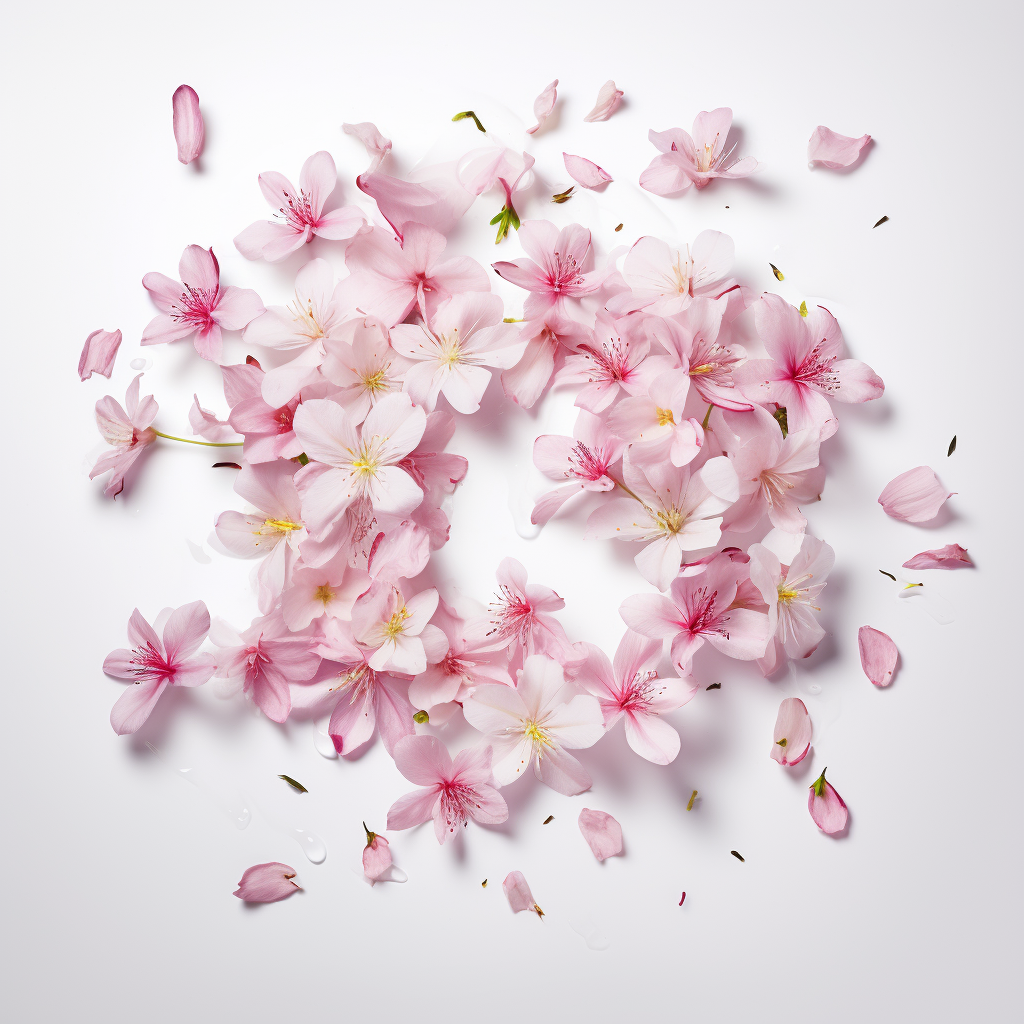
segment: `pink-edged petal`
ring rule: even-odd
[[[233,895],[247,902],[256,902],[263,903],[280,901],[301,889],[293,880],[296,876],[295,868],[279,862],[269,862],[252,866],[244,872]]]
[[[606,812],[584,808],[580,812],[578,823],[581,832],[597,860],[602,862],[609,857],[619,855],[623,847],[621,826],[615,818]]]
[[[846,137],[835,132],[825,126],[818,125],[809,139],[807,156],[809,164],[819,163],[825,167],[832,169],[842,169],[855,163],[863,150],[871,140],[871,136],[866,134],[859,138]]]
[[[895,519],[910,522],[925,522],[935,518],[944,502],[956,492],[946,492],[933,470],[926,466],[920,466],[896,476],[884,489],[877,500],[887,515]]]
[[[155,707],[161,695],[168,684],[166,680],[147,680],[129,686],[122,694],[113,707],[110,714],[110,724],[118,735],[134,734],[143,726]]]
[[[622,90],[617,89],[614,80],[609,80],[600,89],[594,108],[583,118],[584,122],[593,122],[606,121],[615,111],[619,106],[624,95]]]
[[[591,776],[575,757],[558,747],[545,749],[536,762],[537,775],[544,783],[557,792],[567,796],[577,795],[590,789],[592,784]]]
[[[954,569],[968,567],[973,567],[974,563],[969,556],[966,548],[954,543],[938,549],[932,549],[918,553],[910,559],[903,563],[903,567],[914,569]]]
[[[770,756],[780,764],[786,766],[796,765],[805,758],[810,746],[811,732],[811,721],[804,702],[797,698],[786,698],[781,702],[774,731],[773,744]]]
[[[186,165],[201,156],[205,139],[205,127],[200,109],[198,94],[189,86],[183,84],[176,89],[172,97],[172,123],[179,161]]]
[[[584,157],[563,152],[563,158],[566,169],[570,176],[582,187],[593,190],[599,189],[614,179],[601,167],[594,162]]]
[[[839,833],[845,829],[848,819],[848,812],[846,804],[838,793],[826,779],[824,770],[821,775],[809,788],[808,809],[816,825],[827,834]]]
[[[888,635],[870,626],[862,626],[858,632],[858,646],[862,668],[868,678],[875,686],[884,687],[890,685],[898,660],[898,648]]]
[[[503,883],[503,889],[513,912],[530,911],[541,913],[523,873],[519,871],[513,871],[508,874]]]

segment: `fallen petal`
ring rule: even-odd
[[[247,902],[274,902],[290,896],[301,888],[292,880],[296,875],[294,868],[279,862],[269,862],[250,867],[243,874],[233,895]]]
[[[886,485],[878,499],[887,515],[893,518],[909,522],[925,522],[934,518],[943,504],[954,492],[946,492],[932,469],[926,466],[919,466],[896,477]]]
[[[503,883],[503,888],[512,910],[516,913],[523,911],[534,911],[540,916],[544,915],[535,901],[529,886],[521,872],[513,871],[508,874]]]
[[[536,133],[550,115],[556,102],[558,82],[557,78],[544,89],[535,101],[533,111],[538,123],[527,130],[528,135]]]
[[[122,338],[120,330],[110,332],[98,330],[91,333],[87,338],[80,357],[78,372],[81,381],[88,380],[95,372],[109,379]]]
[[[181,85],[174,93],[172,99],[172,119],[174,136],[177,144],[178,160],[186,165],[198,158],[202,152],[205,139],[205,128],[199,105],[199,97],[189,85]]]
[[[367,840],[367,844],[363,850],[362,859],[364,874],[372,883],[378,880],[392,866],[392,855],[389,848],[389,841],[384,837],[368,830],[364,824]]]
[[[563,153],[564,162],[567,171],[576,182],[587,189],[597,189],[614,179],[602,168],[592,161],[580,156]]]
[[[781,702],[775,727],[773,744],[770,756],[780,764],[786,766],[796,765],[803,760],[809,750],[812,729],[810,717],[804,702],[797,698],[786,698]]]
[[[966,549],[959,545],[954,543],[941,548],[928,550],[917,554],[907,561],[903,563],[903,567],[914,569],[927,569],[931,568],[952,569],[967,567],[973,567],[974,563],[968,555]]]
[[[580,811],[578,822],[580,830],[595,856],[600,861],[622,853],[622,830],[617,820],[606,812],[585,808]]]
[[[808,809],[816,825],[827,834],[834,834],[840,832],[846,827],[848,819],[848,810],[844,801],[831,784],[826,782],[824,770],[821,775],[809,788]]]
[[[605,121],[613,114],[620,104],[623,94],[622,90],[617,89],[613,80],[609,80],[601,87],[594,107],[589,114],[584,117],[584,122],[592,122]]]
[[[869,680],[878,687],[889,686],[898,660],[898,649],[889,636],[882,632],[869,626],[862,626],[858,633],[858,643],[862,667]]]
[[[828,168],[835,169],[845,168],[855,163],[864,148],[871,140],[871,136],[866,134],[859,138],[852,138],[841,135],[824,126],[817,126],[813,132],[808,144],[808,163],[818,163]]]
[[[375,125],[369,121],[355,124],[342,123],[342,131],[360,141],[366,149],[371,162],[365,173],[371,173],[377,170],[386,155],[392,148],[392,141],[382,135]]]

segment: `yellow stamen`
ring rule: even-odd
[[[462,361],[461,346],[457,328],[452,331],[451,335],[444,335],[439,338],[440,348],[439,361],[450,369],[456,364]]]
[[[364,389],[372,394],[376,394],[377,392],[390,390],[390,384],[387,379],[387,371],[388,367],[383,367],[375,372],[362,378]]]
[[[314,594],[315,599],[321,601],[325,606],[334,598],[334,591],[329,585],[324,584],[319,586],[318,586]]]
[[[690,368],[689,373],[691,376],[698,375],[704,375],[710,373],[714,368],[714,364],[706,363],[695,367]]]
[[[384,632],[387,638],[393,640],[402,633],[404,632],[405,621],[411,616],[404,605],[394,613],[388,622],[384,625]]]
[[[540,728],[536,722],[532,721],[527,723],[524,731],[524,735],[531,740],[534,747],[552,746],[551,742],[542,728]]]
[[[663,426],[665,425],[674,424],[674,417],[671,410],[658,407],[655,408],[656,415],[659,425]]]
[[[266,519],[258,533],[276,532],[285,533],[302,529],[302,524],[286,520]]]

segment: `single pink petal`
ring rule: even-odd
[[[599,189],[613,179],[604,169],[592,161],[583,157],[562,152],[566,169],[570,176],[580,185],[588,189]]]
[[[613,80],[609,80],[601,87],[594,108],[583,118],[584,122],[591,122],[606,121],[620,105],[623,94],[622,90],[617,89]]]
[[[893,518],[910,522],[925,522],[934,518],[943,504],[954,492],[946,492],[932,469],[926,466],[919,466],[896,477],[884,488],[878,499],[887,515]]]
[[[384,837],[368,830],[364,824],[367,837],[367,844],[363,850],[362,861],[365,876],[372,882],[378,880],[381,876],[392,865],[392,857],[389,847],[389,841]]]
[[[871,140],[871,136],[866,134],[859,138],[852,138],[841,135],[824,126],[817,126],[809,139],[807,156],[810,164],[819,163],[830,169],[842,169],[855,163],[863,150]]]
[[[205,137],[204,122],[200,111],[198,94],[189,86],[183,84],[176,89],[172,98],[172,113],[173,131],[177,146],[178,159],[182,164],[187,164],[197,159],[202,153]]]
[[[898,659],[898,649],[889,636],[884,633],[869,626],[862,626],[858,633],[858,645],[862,667],[869,680],[878,687],[884,687],[890,684]]]
[[[544,915],[535,901],[526,879],[520,871],[511,871],[503,882],[503,888],[512,910],[516,913],[523,911],[534,911],[540,916]]]
[[[537,98],[534,103],[533,111],[538,123],[531,128],[526,129],[528,134],[534,134],[539,130],[550,115],[556,102],[558,82],[557,78],[545,88]]]
[[[375,125],[369,121],[355,124],[343,123],[342,130],[347,134],[356,138],[364,145],[371,160],[370,165],[365,173],[372,173],[378,168],[385,157],[392,148],[392,141],[382,135]]]
[[[292,880],[296,875],[295,869],[281,862],[267,862],[247,868],[238,884],[239,888],[232,894],[247,902],[274,902],[286,898],[301,888]]]
[[[88,380],[95,372],[110,379],[114,363],[122,338],[120,330],[108,331],[98,330],[91,333],[87,338],[80,357],[78,372],[81,381]]]
[[[218,419],[215,414],[200,406],[198,396],[194,393],[194,402],[188,414],[189,423],[193,433],[213,442],[229,441],[237,439],[238,435],[228,422]]]
[[[771,757],[783,766],[794,766],[804,759],[810,748],[811,730],[811,720],[804,702],[797,698],[786,698],[781,702],[775,727]]]
[[[617,820],[606,812],[584,808],[580,813],[578,820],[580,830],[596,858],[600,861],[622,853],[622,830]]]
[[[129,685],[114,705],[110,714],[110,724],[118,735],[134,734],[143,726],[154,709],[161,695],[168,684],[166,680],[156,680],[150,679]]]
[[[973,567],[974,563],[968,555],[967,550],[958,544],[953,543],[940,548],[920,552],[907,561],[903,563],[903,567],[914,569],[927,569],[931,568],[952,569],[967,567]]]
[[[825,770],[809,789],[808,809],[816,825],[827,834],[835,834],[845,829],[848,819],[848,809],[842,798],[825,778]]]

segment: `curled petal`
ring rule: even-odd
[[[909,522],[925,522],[934,518],[943,504],[954,492],[946,492],[933,470],[926,466],[919,466],[896,477],[886,485],[878,499],[887,515],[893,518]]]
[[[369,121],[355,124],[343,123],[342,130],[360,141],[366,149],[371,162],[365,173],[371,173],[377,170],[387,154],[392,148],[392,141],[382,135],[375,125]]]
[[[832,169],[842,169],[855,163],[863,150],[871,140],[871,136],[866,134],[859,138],[852,138],[841,135],[824,126],[817,126],[811,136],[808,145],[808,160],[810,164],[819,163],[823,166]]]
[[[809,788],[808,809],[816,825],[827,834],[834,834],[844,830],[848,820],[848,809],[842,798],[826,779],[824,770],[821,775]]]
[[[521,871],[511,871],[503,882],[503,888],[512,910],[516,913],[526,910],[537,912],[539,916],[541,912],[535,901],[529,886]]]
[[[290,896],[301,888],[293,880],[296,874],[294,868],[279,862],[269,862],[252,866],[244,872],[233,895],[247,902],[275,902]]]
[[[580,811],[578,822],[580,830],[596,858],[600,861],[622,853],[622,830],[617,820],[606,812],[585,808]]]
[[[556,79],[544,89],[535,101],[533,111],[538,123],[531,128],[527,129],[527,134],[534,134],[539,130],[550,115],[556,103],[558,80]]]
[[[594,108],[583,118],[584,122],[591,122],[606,121],[620,105],[623,94],[622,90],[617,89],[613,80],[609,80],[601,87]]]
[[[898,649],[889,636],[882,632],[869,626],[862,626],[858,633],[858,645],[862,667],[869,680],[878,687],[884,687],[890,684],[898,659]]]
[[[771,757],[783,766],[795,765],[804,759],[810,747],[811,731],[811,720],[804,702],[797,698],[787,698],[781,702],[775,727]]]
[[[80,357],[78,372],[81,381],[88,380],[95,372],[110,379],[114,363],[122,338],[120,330],[108,331],[98,330],[91,333],[87,338]]]
[[[178,158],[181,163],[187,164],[197,159],[202,152],[205,138],[205,128],[199,105],[199,97],[189,85],[181,85],[175,91],[172,98],[173,130],[177,146]]]
[[[933,549],[918,553],[910,559],[903,563],[903,567],[914,569],[927,569],[931,568],[952,569],[967,567],[973,567],[974,563],[968,555],[966,549],[959,545],[954,543],[938,549]]]
[[[587,189],[598,189],[613,180],[605,170],[592,161],[581,156],[563,153],[564,162],[567,171],[576,182]]]

